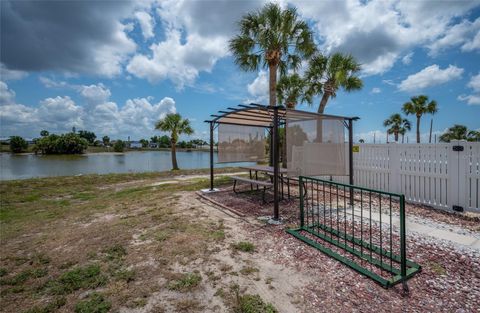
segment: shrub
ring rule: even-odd
[[[114,145],[113,147],[115,152],[123,152],[125,147],[125,142],[121,140],[117,140]]]
[[[28,144],[22,137],[18,136],[13,136],[11,137],[10,138],[10,148],[11,152],[16,153],[20,153],[24,151],[28,148]]]
[[[39,152],[43,154],[79,154],[83,153],[88,146],[88,142],[82,138],[78,135],[73,133],[66,134],[59,135],[51,134],[45,137],[39,138],[33,150],[37,153]]]

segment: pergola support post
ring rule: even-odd
[[[210,124],[210,191],[214,191],[214,123],[212,122],[208,123]]]
[[[349,183],[350,185],[354,185],[354,181],[353,154],[353,120],[349,118],[348,123],[348,127],[349,147]],[[353,205],[354,203],[354,193],[353,188],[350,188],[350,205],[354,206]]]
[[[273,179],[274,201],[274,215],[273,219],[278,222],[279,218],[279,201],[278,194],[279,164],[279,141],[278,126],[279,122],[278,113],[278,107],[274,107],[273,110],[274,111],[273,118],[273,126],[272,133],[273,149],[271,148],[273,151],[273,166],[274,172]]]

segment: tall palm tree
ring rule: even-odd
[[[411,101],[404,103],[402,110],[406,115],[411,115],[409,114],[415,115],[417,119],[416,126],[416,135],[417,143],[420,143],[420,123],[421,117],[425,114],[434,114],[438,111],[437,104],[435,100],[428,101],[428,96],[424,95],[417,96],[411,97]]]
[[[459,140],[476,141],[480,141],[480,133],[479,131],[471,130],[469,131],[466,126],[457,124],[455,124],[455,125],[449,128],[445,133],[440,136],[439,140],[443,142],[449,142],[452,140]]]
[[[188,119],[182,119],[181,115],[177,113],[171,113],[166,115],[163,119],[159,120],[155,125],[155,129],[166,132],[170,132],[171,148],[172,166],[172,170],[179,170],[176,158],[176,144],[178,140],[179,135],[183,134],[190,135],[194,132],[192,128]]]
[[[337,93],[340,88],[348,92],[361,89],[363,86],[363,82],[357,75],[362,68],[352,55],[345,55],[341,53],[335,53],[328,57],[318,54],[311,58],[308,68],[305,75],[308,85],[307,96],[311,99],[316,95],[322,95],[317,112],[323,114],[326,106],[329,99],[336,97]]]
[[[389,127],[386,132],[389,134],[394,134],[395,143],[396,142],[398,142],[399,136],[399,134],[403,135],[412,128],[409,120],[402,118],[401,114],[395,113],[397,114],[393,114],[387,119],[383,122],[384,127]]]
[[[302,58],[307,58],[314,54],[316,48],[313,39],[312,33],[307,23],[299,19],[296,9],[291,7],[284,10],[276,3],[268,3],[261,10],[244,15],[239,23],[240,30],[240,34],[231,39],[229,45],[230,50],[234,56],[235,62],[240,68],[246,71],[256,71],[260,68],[269,68],[269,106],[276,106],[276,85],[278,68],[282,74],[286,73],[288,68],[297,69],[301,62]]]
[[[283,75],[279,80],[277,86],[277,99],[280,104],[284,104],[287,108],[291,109],[295,108],[299,101],[305,100],[305,92],[306,84],[305,80],[296,73],[289,75]]]

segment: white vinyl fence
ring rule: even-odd
[[[407,201],[427,205],[444,210],[469,211],[475,211],[480,212],[480,142],[455,141],[450,143],[424,144],[357,144],[360,152],[354,152],[354,185],[404,194]],[[332,177],[335,180],[348,183],[348,177]]]

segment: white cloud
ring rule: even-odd
[[[184,44],[182,41],[182,35],[180,30],[172,29],[167,32],[167,37],[165,41],[150,46],[151,56],[138,54],[133,57],[127,67],[127,71],[138,77],[147,79],[150,83],[155,83],[165,79],[169,79],[175,84],[178,89],[182,89],[186,85],[192,84],[198,76],[200,71],[210,72],[218,59],[227,54],[227,40],[224,38],[212,38],[210,39],[191,34],[187,36]]]
[[[381,93],[381,89],[377,87],[373,87],[375,88],[372,88],[371,92],[372,94],[376,94]]]
[[[69,132],[74,125],[78,129],[87,129],[94,132],[99,136],[107,135],[117,138],[125,138],[130,135],[132,139],[148,137],[156,133],[153,126],[157,120],[162,118],[168,113],[176,113],[175,101],[167,96],[155,103],[153,97],[128,99],[123,106],[119,107],[116,102],[110,101],[111,91],[101,83],[87,86],[83,85],[70,85],[66,83],[66,87],[77,91],[87,105],[77,105],[74,100],[67,96],[60,96],[47,98],[41,101],[37,107],[26,106],[15,102],[15,92],[4,83],[0,81],[0,118],[1,132],[3,136],[18,135],[30,138],[38,136],[39,130],[46,129],[53,133]],[[58,86],[57,82],[48,79],[45,82]]]
[[[476,42],[480,29],[480,18],[478,18],[473,22],[465,20],[453,26],[446,31],[445,35],[432,43],[428,47],[430,50],[430,54],[435,56],[441,51],[457,46],[461,46],[462,51],[472,51],[479,48],[478,42]]]
[[[83,126],[83,122],[81,117],[83,114],[83,108],[75,104],[75,103],[70,97],[66,96],[64,97],[58,96],[54,98],[47,98],[41,101],[40,100],[40,105],[37,110],[39,120],[43,123],[47,123],[50,125],[56,125],[55,129],[69,129],[74,126],[78,128]]]
[[[465,23],[465,28],[469,28],[469,34],[474,26],[462,21],[458,22],[458,18],[466,15],[474,7],[479,5],[473,1],[458,1],[454,2],[446,1],[386,1],[382,0],[362,1],[355,0],[341,1],[313,1],[293,0],[292,2],[303,16],[312,20],[315,24],[315,28],[322,50],[327,52],[340,51],[354,54],[362,64],[363,72],[368,75],[379,74],[388,71],[404,53],[418,46],[429,46],[445,36],[452,27],[460,23]],[[469,40],[467,38],[461,42],[456,43],[457,46]]]
[[[440,69],[440,67],[436,64],[434,64],[425,68],[417,73],[410,75],[398,85],[399,90],[406,91],[411,91],[420,90],[425,88],[443,84],[449,81],[460,78],[462,75],[464,70],[455,66],[451,65],[444,69]]]
[[[407,54],[402,58],[402,63],[405,65],[409,65],[411,63],[413,55],[413,52],[411,52]]]
[[[88,103],[92,104],[96,104],[105,102],[111,95],[111,93],[109,89],[105,87],[101,82],[97,85],[94,84],[87,86],[84,85],[76,87],[80,94]]]
[[[8,70],[4,64],[0,62],[0,79],[1,81],[18,80],[23,78],[27,76],[28,74],[27,72],[16,70]]]
[[[144,39],[146,40],[153,37],[154,36],[154,32],[153,30],[155,25],[155,21],[153,17],[148,13],[143,11],[139,11],[135,13],[135,17],[136,17],[140,25]]]
[[[472,77],[467,85],[467,86],[473,90],[474,94],[468,95],[459,95],[457,98],[458,100],[467,102],[468,105],[480,105],[480,73]]]
[[[267,102],[269,98],[269,85],[268,76],[267,72],[262,70],[263,71],[258,72],[257,76],[251,83],[247,85],[247,89],[248,93],[251,98],[245,100],[244,103],[250,103],[252,102],[261,104]]]
[[[467,104],[472,105],[480,105],[480,95],[461,95],[457,97],[458,100],[467,102]]]
[[[472,77],[467,85],[467,86],[473,89],[474,91],[479,92],[480,92],[480,73]]]
[[[8,104],[12,104],[14,101],[16,95],[14,91],[10,89],[6,83],[2,81],[0,81],[0,105]]]

